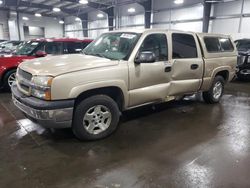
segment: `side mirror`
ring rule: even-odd
[[[43,51],[40,50],[35,53],[36,57],[43,57],[47,56],[47,53]]]
[[[157,60],[156,59],[155,53],[154,53],[150,51],[143,51],[145,52],[140,52],[137,56],[135,60],[135,63],[139,64],[142,63],[153,63]]]

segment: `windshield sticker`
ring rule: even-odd
[[[131,34],[123,33],[121,36],[121,38],[132,39],[137,36],[133,34]]]
[[[40,43],[36,42],[34,42],[30,45],[35,46],[39,44]]]

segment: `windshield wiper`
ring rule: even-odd
[[[112,59],[100,53],[88,53],[82,52],[86,55],[96,56],[108,59],[111,59],[112,61]]]
[[[107,57],[100,53],[96,53],[92,55],[105,58],[107,58]]]
[[[91,53],[81,52],[85,55],[96,56],[104,58],[111,60],[118,60],[118,59],[106,56],[104,54],[100,53]]]

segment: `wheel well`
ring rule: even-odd
[[[105,87],[103,88],[99,88],[91,90],[86,91],[81,94],[76,98],[75,105],[77,104],[83,100],[91,96],[101,94],[106,95],[110,97],[117,103],[120,110],[122,110],[124,106],[124,97],[123,93],[121,89],[117,87]]]
[[[1,82],[3,82],[5,77],[7,73],[13,70],[16,70],[18,68],[14,67],[6,70],[5,71],[2,76],[1,78]]]
[[[222,71],[221,71],[216,74],[216,76],[222,76],[223,77],[225,81],[228,81],[229,77],[229,72],[226,70]]]

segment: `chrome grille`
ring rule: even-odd
[[[23,69],[18,69],[18,76],[19,76],[27,80],[27,81],[31,81],[32,77],[32,74],[31,74],[27,72],[22,70]]]
[[[16,77],[18,89],[23,93],[27,95],[30,95],[30,85],[32,78],[32,74],[29,73],[19,68],[17,72],[17,76]]]

